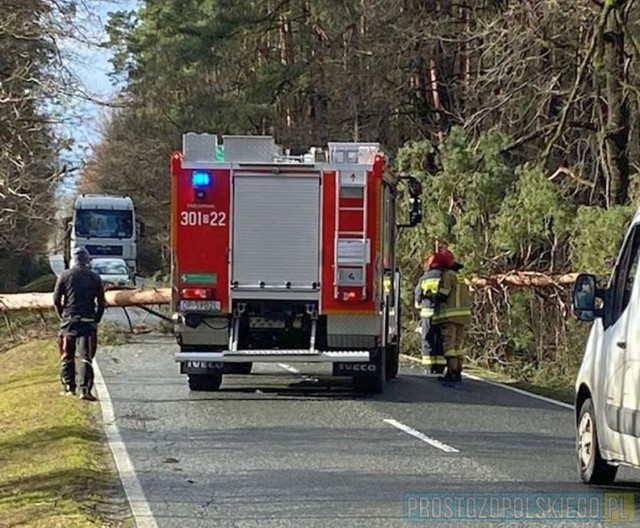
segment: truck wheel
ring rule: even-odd
[[[375,375],[371,376],[354,377],[354,385],[359,392],[363,392],[367,394],[379,394],[384,391],[386,384],[386,350],[383,348],[378,351],[378,357],[376,361],[379,367]]]
[[[608,484],[614,481],[618,468],[619,467],[611,465],[604,460],[601,455],[598,444],[596,423],[592,400],[589,398],[583,404],[579,415],[577,427],[576,442],[577,462],[580,475],[584,483],[589,484]]]
[[[394,379],[397,377],[399,369],[399,346],[396,344],[387,347],[386,356],[386,379],[389,380]]]
[[[215,373],[213,374],[188,374],[188,386],[191,391],[204,391],[208,392],[212,391],[216,391],[220,388],[222,381],[222,373]]]
[[[244,362],[242,363],[232,363],[228,364],[230,369],[230,374],[247,375],[251,373],[252,367],[252,362]]]

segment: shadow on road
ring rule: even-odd
[[[217,392],[192,392],[187,388],[185,377],[179,374],[168,383],[165,377],[161,384],[176,388],[171,390],[172,397],[148,400],[144,398],[140,402],[199,402],[225,400],[239,401],[256,399],[286,401],[286,400],[315,401],[339,400],[399,403],[435,403],[448,405],[482,406],[528,409],[540,409],[568,414],[571,410],[510,391],[504,388],[472,380],[464,380],[460,386],[453,388],[445,387],[433,376],[421,374],[401,373],[398,378],[387,383],[384,394],[371,395],[357,391],[351,379],[334,377],[329,375],[299,374],[284,373],[280,374],[276,373],[259,373],[248,375],[225,375],[222,386]],[[153,385],[153,378],[148,372],[145,377],[135,381]]]
[[[288,399],[319,400],[363,400],[377,402],[410,403],[433,403],[457,405],[534,409],[543,409],[565,414],[571,411],[560,406],[511,391],[504,387],[465,378],[459,386],[452,388],[443,386],[434,375],[428,374],[423,368],[403,364],[398,378],[388,382],[384,394],[370,395],[356,391],[351,379],[331,376],[329,366],[320,367],[316,364],[295,364],[300,373],[292,373],[271,364],[271,369],[255,369],[251,375],[225,375],[221,389],[215,392],[190,392],[186,385],[186,376],[179,374],[177,366],[173,361],[175,342],[173,338],[156,334],[135,337],[135,342],[128,344],[125,354],[116,354],[117,362],[131,356],[132,346],[136,349],[134,354],[140,361],[149,360],[156,366],[143,372],[138,370],[133,376],[126,375],[121,383],[130,384],[153,385],[160,384],[166,387],[167,399],[149,400],[158,402],[183,401],[247,400],[255,398],[281,400]],[[116,362],[112,353],[106,357]]]

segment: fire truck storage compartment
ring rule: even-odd
[[[290,299],[299,298],[314,299],[318,297],[319,271],[320,204],[320,174],[303,175],[290,173],[270,174],[236,174],[233,183],[233,196],[232,295],[236,298],[248,298],[237,294],[244,292],[252,299]]]

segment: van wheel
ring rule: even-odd
[[[578,420],[576,440],[577,462],[581,478],[585,484],[609,484],[614,481],[618,468],[617,466],[611,465],[604,460],[600,454],[595,417],[592,400],[589,398],[583,403]]]
[[[215,373],[213,374],[188,374],[188,386],[191,391],[199,391],[210,392],[219,390],[222,382],[222,373]]]

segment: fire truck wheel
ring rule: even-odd
[[[231,374],[235,374],[246,375],[250,374],[252,369],[252,362],[247,362],[245,363],[230,363],[231,369]]]
[[[188,386],[191,391],[216,391],[220,388],[222,381],[222,374],[219,373],[215,374],[188,374]]]
[[[386,379],[389,380],[394,379],[397,377],[399,369],[399,348],[397,344],[393,344],[388,347],[386,353]]]
[[[379,394],[384,392],[387,378],[386,373],[386,351],[382,348],[376,361],[379,367],[377,372],[372,376],[354,377],[354,385],[359,392],[363,392],[367,394]]]

